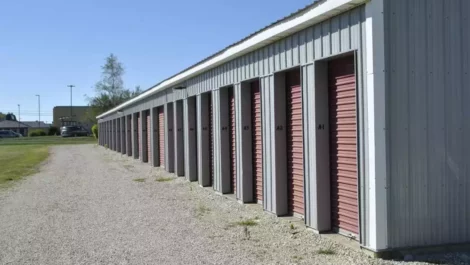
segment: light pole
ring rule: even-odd
[[[41,111],[40,104],[40,95],[36,95],[38,98],[38,108],[39,112],[38,112],[39,114],[38,127],[40,127],[41,118],[40,111]]]
[[[72,121],[72,115],[73,117],[72,108],[72,88],[76,86],[73,85],[68,85],[68,86],[70,89],[70,121]]]
[[[20,133],[20,104],[18,104],[18,133]]]

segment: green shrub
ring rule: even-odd
[[[92,126],[92,132],[95,138],[98,138],[98,128],[97,124],[96,124]]]
[[[45,131],[43,130],[38,129],[36,130],[29,131],[28,136],[31,137],[45,136],[47,135]]]
[[[49,129],[48,135],[51,136],[58,135],[59,133],[59,128],[54,126],[51,126]]]

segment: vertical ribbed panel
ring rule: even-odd
[[[164,111],[165,121],[165,129],[166,127],[165,136],[165,167],[167,171],[171,173],[174,172],[174,134],[173,130],[174,126],[174,120],[173,122],[174,117],[173,110],[174,103],[168,103],[164,105],[165,107]]]
[[[165,133],[166,135],[165,121],[164,106],[160,106],[159,108],[158,106],[158,122],[159,126],[158,130],[159,138],[158,144],[159,154],[159,166],[164,168],[165,166],[165,156],[166,158],[165,151]]]
[[[132,156],[132,115],[127,115],[125,121],[126,119],[126,148],[127,154],[128,156]]]
[[[273,174],[272,166],[274,162],[272,159],[273,157],[273,148],[272,144],[274,140],[274,134],[275,126],[272,108],[273,102],[271,95],[273,92],[273,88],[274,76],[273,75],[260,78],[261,102],[262,131],[262,152],[263,156],[262,161],[263,166],[262,170],[263,174],[263,208],[268,211],[274,212],[274,208],[272,196],[275,196],[275,186],[272,180]]]
[[[469,74],[470,20],[470,2],[466,0],[419,0],[413,1],[395,0],[386,2],[385,22],[387,43],[386,54],[388,103],[389,171],[389,247],[407,247],[470,242],[470,236],[470,198],[467,194],[470,189],[470,175],[469,168],[470,146],[468,138],[470,134],[470,94],[468,86],[470,82]]]
[[[304,159],[305,199],[305,220],[307,225],[318,231],[323,232],[331,230],[330,185],[329,156],[329,131],[328,120],[329,116],[328,99],[327,62],[307,65],[302,68],[303,118]]]
[[[125,116],[120,118],[121,137],[121,152],[122,154],[126,154],[127,151],[126,146],[126,121],[125,123],[126,118]]]
[[[115,121],[113,118],[111,121],[111,150],[115,151],[116,132],[115,125]]]
[[[119,141],[119,132],[118,123],[118,119],[114,119],[114,138],[115,136],[114,141],[114,151],[118,152],[119,150],[118,151]]]
[[[124,138],[123,131],[123,126],[124,126],[122,122],[122,117],[121,117],[117,119],[118,123],[118,134],[119,136],[118,141],[119,143],[118,148],[119,146],[118,152],[123,153],[123,136]]]
[[[139,113],[139,115],[137,119],[137,123],[138,123],[137,127],[138,145],[138,150],[139,158],[142,162],[143,160],[143,138],[142,140],[143,134],[142,117],[141,113]]]
[[[184,114],[184,144],[185,148],[184,152],[185,156],[185,177],[190,181],[198,181],[197,156],[197,147],[196,108],[196,97],[191,97],[183,100]]]
[[[213,158],[212,156],[213,166],[213,176],[212,185],[214,190],[221,192],[222,186],[221,188],[221,183],[220,179],[222,173],[220,169],[220,128],[220,90],[212,90],[211,101],[212,129],[212,152]]]
[[[112,120],[114,121],[114,149],[112,150],[117,151],[118,151],[118,147],[119,141],[118,142],[119,137],[118,124],[118,120],[116,119]]]
[[[178,176],[184,176],[185,172],[184,171],[184,135],[183,130],[184,132],[183,113],[183,100],[178,100],[173,103],[174,107],[174,146],[175,154],[174,152],[175,158],[174,162],[175,168],[175,174]]]
[[[147,140],[146,144],[147,146],[145,151],[147,152],[147,162],[151,163],[152,159],[152,149],[151,144],[152,142],[151,137],[152,133],[151,126],[151,119],[150,111],[148,111],[148,112],[146,115],[146,121],[145,119],[146,124],[147,134],[146,133]]]
[[[150,134],[149,145],[150,147],[151,159],[149,160],[152,166],[155,167],[159,166],[160,154],[158,149],[159,135],[159,127],[158,112],[158,108],[151,108],[150,110],[150,114],[149,121],[150,119],[150,124],[148,128],[151,133]]]
[[[116,150],[117,152],[121,152],[121,133],[120,118],[117,118],[116,121],[116,136],[117,134],[116,143]]]
[[[211,118],[210,113],[210,93],[205,93],[196,96],[197,127],[197,159],[198,179],[199,185],[204,186],[211,186],[211,166],[212,162],[211,159],[210,134],[211,136],[210,122]]]
[[[229,88],[226,87],[212,92],[213,111],[214,123],[213,129],[214,135],[213,144],[214,142],[214,189],[219,192],[223,193],[227,193],[231,192],[230,186],[230,145],[229,122],[229,111],[228,96]]]
[[[263,205],[265,210],[280,215],[284,215],[288,213],[287,204],[287,192],[286,131],[286,111],[285,82],[282,74],[277,76],[282,80],[275,79],[274,75],[264,77],[260,79],[261,97],[261,104],[263,155]]]
[[[235,127],[236,135],[236,144],[237,148],[236,157],[236,181],[237,191],[236,193],[237,199],[243,202],[251,202],[255,201],[254,193],[253,156],[253,151],[252,132],[253,128],[252,123],[252,119],[251,84],[247,82],[234,86],[235,100],[235,119],[236,123]],[[262,153],[262,144],[260,141],[260,148]],[[262,170],[262,164],[260,160],[260,167]]]
[[[138,125],[138,113],[133,113],[132,116],[132,120],[131,124],[132,128],[131,127],[132,133],[132,152],[134,160],[139,158],[139,152]]]

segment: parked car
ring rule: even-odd
[[[69,137],[84,136],[88,136],[89,134],[89,132],[84,128],[80,126],[64,126],[62,127],[61,128],[61,136],[64,137]]]
[[[13,131],[9,130],[3,130],[1,131],[0,132],[0,138],[16,138],[21,137],[20,134],[17,133]]]

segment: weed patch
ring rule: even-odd
[[[197,207],[196,212],[197,217],[201,217],[206,214],[210,212],[210,208],[207,207],[201,204]]]
[[[156,178],[156,181],[159,182],[166,182],[174,180],[174,178],[168,177],[160,177]]]
[[[145,178],[135,178],[137,179],[133,179],[133,181],[138,182],[145,182]]]
[[[319,254],[324,255],[335,255],[336,253],[336,251],[330,246],[327,248],[322,248],[316,252]]]
[[[250,226],[254,226],[258,225],[258,222],[254,219],[253,219],[249,218],[251,219],[247,219],[240,221],[234,223],[239,226],[243,226],[247,227]]]

